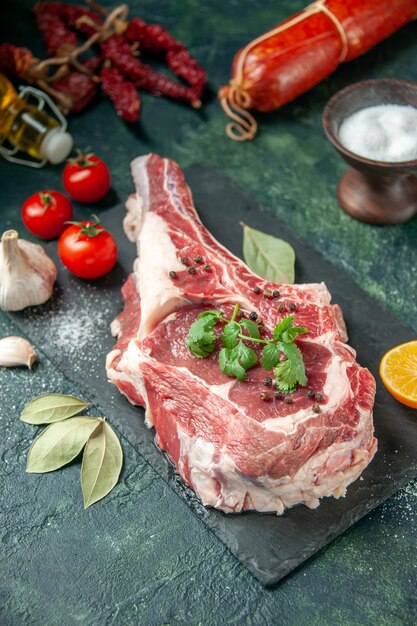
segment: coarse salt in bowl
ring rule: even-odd
[[[329,141],[350,167],[337,182],[336,196],[341,208],[352,217],[364,222],[374,224],[396,224],[405,222],[417,213],[417,113],[417,82],[395,79],[373,79],[353,84],[336,93],[328,102],[323,113],[323,128]]]
[[[381,104],[363,108],[351,114],[342,121],[338,133],[339,138],[344,147],[358,155],[369,159],[386,162],[398,162],[409,161],[417,159],[417,108],[410,105],[388,104]]]

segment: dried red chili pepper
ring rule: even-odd
[[[133,57],[131,47],[122,36],[114,36],[101,44],[101,48],[103,55],[129,79],[133,81],[137,86],[145,89],[156,95],[163,95],[177,100],[186,101],[197,108],[202,104],[195,97],[193,91],[189,88],[174,81],[167,76],[158,72],[148,65],[143,64],[137,58]]]
[[[57,18],[63,22],[66,25],[76,29],[90,37],[95,32],[94,28],[86,24],[78,25],[77,22],[81,17],[87,17],[98,25],[101,25],[101,20],[98,14],[87,7],[62,3],[64,2],[43,2],[35,4],[34,11],[37,19],[46,19]]]
[[[199,65],[186,48],[184,44],[176,40],[163,28],[157,24],[148,24],[140,18],[132,18],[127,29],[124,34],[125,39],[132,43],[138,42],[141,50],[157,55],[164,55],[168,66],[177,76],[185,80],[190,86],[194,95],[195,100],[200,99],[207,81],[207,74]]]
[[[39,59],[33,56],[32,52],[27,48],[23,47],[18,47],[8,43],[0,44],[0,71],[12,78],[23,80],[27,80],[31,82],[28,78],[30,73],[30,69],[36,65],[39,61]]]
[[[68,110],[74,113],[78,112],[85,108],[91,101],[97,93],[97,88],[96,84],[92,82],[91,78],[87,75],[77,71],[70,71],[66,76],[53,83],[52,82],[53,88],[69,97],[69,103]],[[66,113],[69,111],[64,111],[62,112]]]
[[[85,108],[97,94],[98,83],[89,75],[75,70],[70,72],[64,77],[52,83],[53,88],[62,93],[68,97],[68,110],[74,113],[79,112]],[[101,63],[101,59],[98,55],[90,58],[82,64],[86,70],[93,72],[98,68]]]
[[[35,15],[37,26],[41,33],[46,46],[47,50],[49,56],[58,56],[66,54],[77,47],[77,37],[76,33],[68,28],[61,16],[53,12],[47,12],[44,5],[38,3],[33,10]]]
[[[113,67],[103,67],[100,72],[100,76],[102,89],[112,102],[118,115],[125,121],[130,123],[137,122],[140,114],[141,102],[139,94],[135,86],[132,82],[126,80],[119,70]]]

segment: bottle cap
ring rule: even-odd
[[[53,164],[58,164],[62,162],[67,158],[71,151],[73,146],[73,138],[69,133],[62,131],[59,127],[48,132],[43,139],[40,149],[41,154],[43,158],[47,159],[47,161]]]

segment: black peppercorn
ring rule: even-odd
[[[293,400],[291,396],[285,396],[284,401],[288,404],[292,404],[293,402]]]
[[[257,286],[253,288],[253,291],[255,294],[259,294],[261,290],[258,286]]]
[[[297,307],[295,303],[290,303],[289,306],[289,310],[291,311],[295,311]]]
[[[316,403],[314,405],[313,403],[312,410],[316,413],[320,413],[321,411],[321,410],[320,406]]]
[[[268,377],[263,380],[263,384],[266,386],[271,387],[273,382],[272,379],[273,378]]]
[[[174,271],[170,271],[169,273],[169,277],[172,279],[176,279],[177,277],[177,273]]]
[[[315,396],[316,401],[318,402],[322,402],[324,398],[324,396],[320,393],[316,393]]]
[[[269,394],[263,391],[260,394],[260,399],[264,401],[266,401],[270,399],[270,398]]]
[[[188,273],[192,275],[197,273],[195,272],[197,271],[195,267],[191,267],[188,269]]]
[[[194,260],[195,263],[201,263],[203,262],[203,258],[200,254],[199,256],[197,256]]]
[[[254,311],[249,314],[249,318],[254,321],[257,320],[258,316],[258,314]]]
[[[282,399],[283,395],[280,391],[278,391],[274,393],[274,397],[277,399]]]
[[[185,265],[188,265],[189,264],[189,260],[187,256],[181,258],[181,263]]]
[[[278,307],[278,311],[281,312],[285,312],[286,310],[286,306],[284,304],[280,304]]]
[[[239,318],[243,318],[245,314],[244,313],[240,308],[237,313],[237,317]]]
[[[266,298],[271,298],[272,296],[272,291],[269,289],[265,289],[263,293],[263,296]]]
[[[314,399],[315,397],[315,392],[312,390],[308,390],[306,394],[308,398]]]
[[[280,291],[278,290],[274,290],[272,293],[273,297],[275,298],[279,298],[280,296]]]
[[[210,265],[209,264],[205,264],[203,269],[207,271],[211,270],[210,269]]]

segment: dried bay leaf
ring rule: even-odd
[[[283,240],[251,228],[242,222],[243,232],[243,253],[244,259],[251,270],[263,278],[279,284],[290,284],[294,283],[295,275],[295,254],[292,246]]]
[[[81,471],[81,482],[84,500],[84,507],[87,508],[102,498],[110,492],[117,483],[123,463],[123,453],[121,445],[118,438],[108,423],[103,421],[100,426],[91,436],[88,441],[84,450]]]
[[[94,419],[84,416],[80,416],[70,419],[52,424],[42,431],[42,433],[34,440],[28,454],[26,471],[30,473],[41,473],[53,471],[72,461],[79,453],[89,438],[102,421],[100,418]]]
[[[67,419],[79,413],[91,405],[71,395],[57,394],[45,394],[30,401],[24,408],[20,418],[23,422],[31,424],[39,424],[52,423]]]

